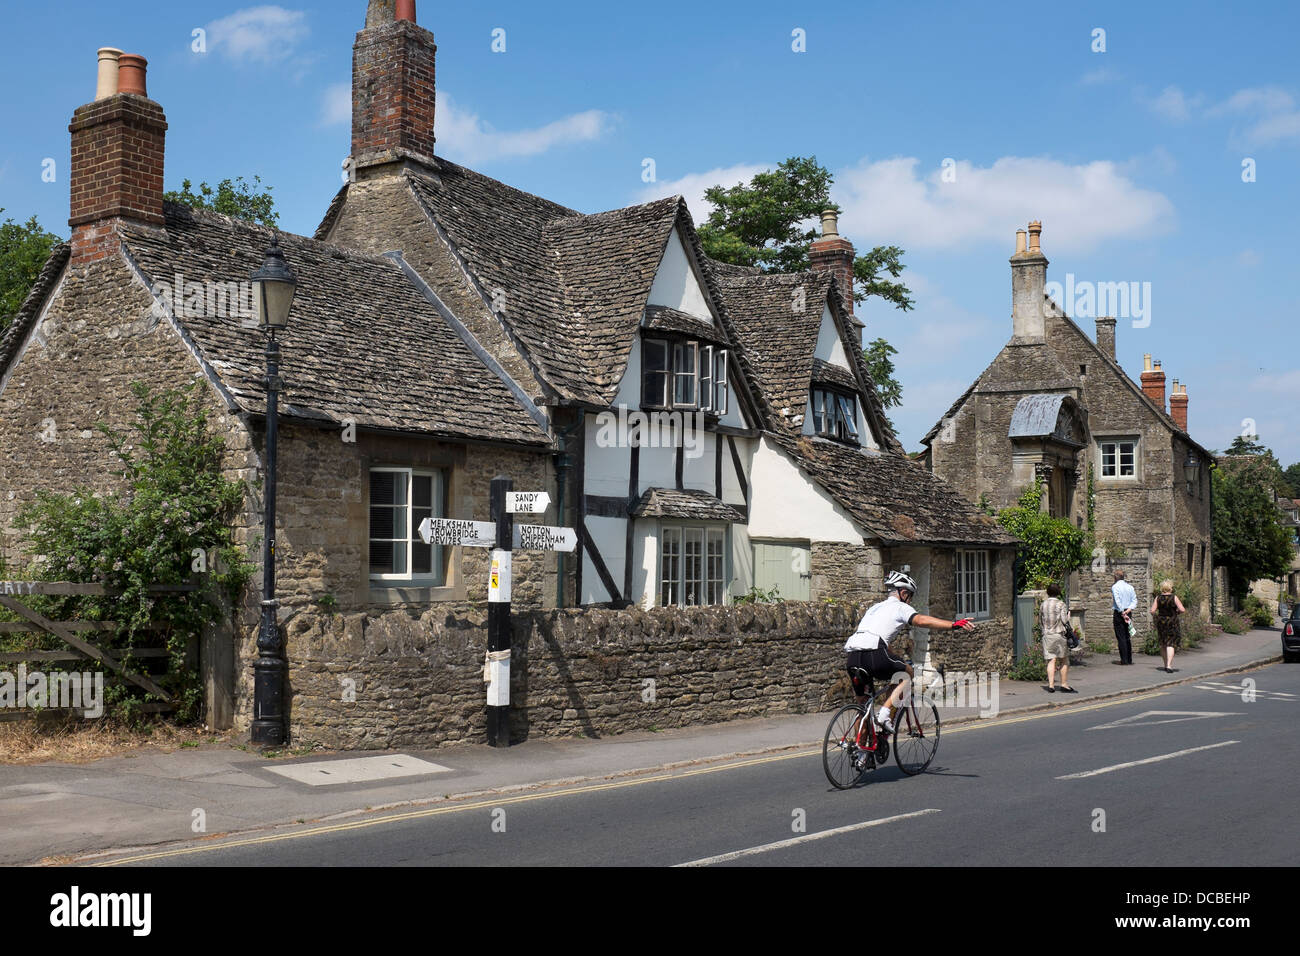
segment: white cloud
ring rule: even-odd
[[[481,119],[478,114],[460,109],[447,93],[438,90],[436,106],[436,132],[439,153],[469,164],[499,159],[539,155],[555,147],[596,140],[612,126],[613,116],[599,110],[589,110],[571,115],[536,128],[512,131],[499,131]]]
[[[271,64],[287,62],[294,59],[297,47],[309,35],[305,12],[271,5],[245,8],[208,24],[206,28],[209,48],[235,61]]]
[[[1257,87],[1240,89],[1225,101],[1204,111],[1207,117],[1215,117],[1228,114],[1271,113],[1292,109],[1295,99],[1286,91],[1278,87]]]
[[[901,245],[905,249],[938,249],[992,241],[1014,249],[1014,230],[1034,218],[1044,221],[1044,247],[1047,252],[1086,250],[1107,239],[1147,236],[1173,227],[1174,206],[1163,194],[1137,186],[1114,161],[1100,161],[1075,166],[1045,157],[1002,157],[986,168],[961,160],[954,167],[955,181],[942,183],[938,166],[924,173],[917,158],[903,157],[864,163],[837,174],[831,197],[842,207],[841,224],[845,234]]]
[[[730,187],[739,183],[748,183],[756,174],[771,169],[771,165],[738,164],[728,167],[721,167],[700,173],[692,173],[675,179],[652,183],[643,188],[638,197],[638,202],[648,202],[660,198],[681,195],[685,198],[694,221],[698,224],[706,221],[713,206],[704,199],[705,190],[715,185]]]
[[[1118,80],[1119,76],[1116,72],[1107,67],[1102,67],[1088,72],[1082,75],[1078,81],[1078,85],[1087,86],[1100,85]]]
[[[1157,97],[1151,98],[1141,97],[1146,106],[1154,112],[1174,122],[1183,122],[1189,119],[1194,111],[1198,110],[1204,101],[1203,95],[1199,94],[1188,96],[1177,86],[1169,85]]]
[[[350,123],[352,115],[352,88],[350,83],[340,83],[328,87],[323,95],[320,124],[324,126],[332,126]]]
[[[1246,146],[1266,146],[1280,141],[1300,138],[1300,112],[1292,111],[1266,117],[1255,124],[1244,133],[1243,141]]]

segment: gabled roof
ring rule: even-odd
[[[704,521],[724,521],[734,523],[743,523],[745,519],[734,507],[722,501],[706,491],[699,490],[653,487],[646,490],[628,511],[634,517],[664,517]]]
[[[37,279],[11,323],[0,338],[0,380],[4,377],[21,348],[70,257],[71,247],[66,243],[61,243],[53,248]]]
[[[288,328],[278,335],[283,350],[281,416],[328,422],[354,421],[358,426],[421,433],[439,437],[545,446],[549,441],[544,431],[502,380],[483,363],[392,258],[366,256],[303,237],[280,233],[280,244],[299,281]],[[126,224],[121,229],[125,253],[146,284],[171,283],[178,274],[188,283],[243,281],[262,262],[273,231],[249,223],[169,203],[165,205],[165,230]],[[185,308],[174,319],[179,330],[241,412],[265,415],[265,335],[256,327],[245,327],[240,317],[193,315]]]
[[[887,545],[974,546],[998,547],[1015,545],[1016,539],[999,526],[993,518],[980,512],[943,479],[903,454],[856,450],[825,439],[793,438],[788,432],[773,434],[774,441],[823,487],[865,529]]]
[[[902,449],[887,422],[863,359],[856,329],[852,333],[831,273],[815,270],[785,274],[757,272],[710,261],[726,310],[752,377],[768,407],[769,427],[799,435],[814,374],[847,385],[846,374],[863,399],[867,423],[886,449],[900,453]],[[827,307],[830,311],[853,372],[829,372],[814,358],[823,312]]]

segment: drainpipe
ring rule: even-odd
[[[560,526],[565,526],[565,513],[567,474],[571,464],[571,459],[567,452],[567,440],[578,428],[582,422],[582,418],[567,428],[557,430],[557,451],[553,458],[557,479],[557,521]],[[566,553],[562,550],[557,552],[557,610],[566,607],[565,592]]]

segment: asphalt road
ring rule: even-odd
[[[116,857],[108,862],[150,866],[365,865],[399,866],[646,865],[943,865],[1227,866],[1294,865],[1300,861],[1300,821],[1293,810],[1300,777],[1300,666],[1277,664],[1248,674],[1219,677],[1142,696],[953,727],[945,733],[929,773],[907,778],[893,765],[872,771],[855,790],[834,791],[823,774],[820,747],[675,772],[465,802]],[[1254,700],[1243,700],[1244,680],[1254,681]]]

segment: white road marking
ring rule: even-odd
[[[1248,689],[1240,684],[1233,684],[1216,681],[1206,681],[1193,685],[1198,689],[1236,696],[1240,696]],[[1291,701],[1297,700],[1297,695],[1285,692],[1265,690],[1254,688],[1248,688],[1257,698]]]
[[[425,761],[403,754],[398,755],[318,761],[263,768],[269,771],[312,786],[322,786],[375,781],[410,776],[449,772],[450,768]]]
[[[1071,774],[1055,777],[1059,780],[1077,779],[1090,777],[1118,770],[1162,761],[1194,753],[1240,743],[1240,741],[1231,740],[1210,745],[1186,749],[1172,753],[1114,765],[1090,771]]]
[[[696,867],[707,866],[761,853],[818,840],[833,836],[907,819],[940,812],[938,808],[931,808],[805,835],[789,839],[675,865],[679,867]]]
[[[1225,716],[1240,715],[1240,712],[1188,712],[1166,711],[1148,711],[1141,714],[1124,718],[1105,724],[1087,728],[1087,730],[1110,729],[1137,725],[1144,726]],[[1152,717],[1161,717],[1166,719],[1147,720]]]

